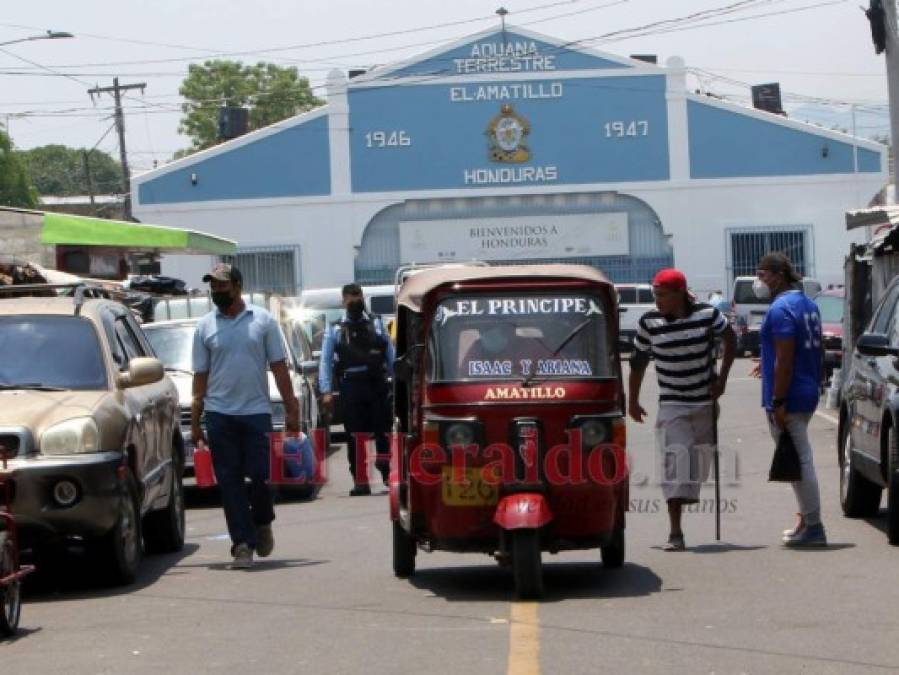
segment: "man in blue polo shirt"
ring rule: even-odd
[[[770,431],[776,442],[783,430],[788,431],[798,452],[801,466],[801,481],[792,483],[799,507],[799,522],[795,528],[784,532],[783,543],[789,547],[826,546],[826,535],[821,519],[820,497],[808,432],[808,425],[818,405],[821,379],[822,339],[820,315],[816,304],[796,287],[801,278],[795,271],[789,258],[781,253],[769,253],[760,260],[753,289],[760,299],[773,298],[760,330],[760,375],[762,379],[762,404],[767,413]]]
[[[221,262],[202,281],[210,283],[212,300],[217,307],[199,321],[194,338],[192,358],[193,366],[192,439],[197,448],[206,442],[199,422],[204,412],[216,477],[220,488],[228,529],[232,542],[233,568],[252,567],[254,550],[261,558],[270,555],[274,546],[271,523],[275,518],[272,495],[268,482],[270,466],[269,437],[272,428],[267,369],[271,368],[286,411],[285,431],[296,433],[299,429],[299,405],[291,384],[283,341],[276,320],[264,309],[243,303],[242,295],[242,275],[235,267]],[[245,476],[252,481],[248,497]]]

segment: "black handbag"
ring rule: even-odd
[[[776,482],[796,482],[801,480],[802,474],[799,456],[791,436],[787,431],[783,429],[777,443],[769,473],[769,481]]]

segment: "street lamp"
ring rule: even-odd
[[[39,40],[72,38],[75,36],[69,32],[59,31],[52,31],[48,30],[45,34],[37,35],[4,42],[0,42],[0,47],[17,43]]]

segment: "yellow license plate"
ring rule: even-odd
[[[498,486],[484,481],[481,468],[466,467],[462,469],[455,469],[450,466],[443,466],[442,471],[442,499],[444,504],[450,506],[491,506],[496,504],[498,500]]]

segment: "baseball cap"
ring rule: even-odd
[[[797,282],[801,280],[801,276],[796,271],[791,261],[785,254],[778,252],[774,252],[764,255],[761,259],[758,265],[758,269],[781,274],[790,282]]]
[[[217,263],[210,272],[203,276],[202,280],[205,284],[213,280],[224,281],[229,281],[242,284],[242,274],[237,268],[227,263]]]
[[[667,268],[659,271],[653,279],[652,284],[655,287],[664,287],[673,290],[687,290],[687,280],[685,275],[679,270],[672,268]]]

